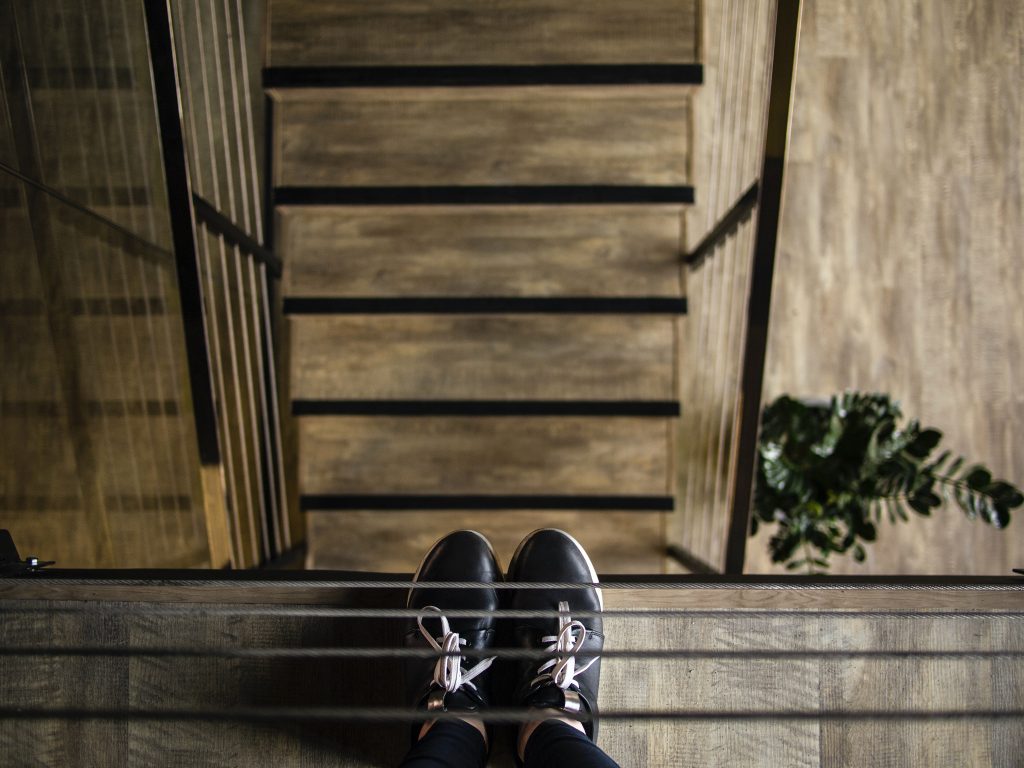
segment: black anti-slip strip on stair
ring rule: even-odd
[[[290,297],[284,299],[283,309],[286,314],[296,315],[309,314],[592,314],[685,314],[687,310],[686,298],[658,297],[420,297],[386,298],[364,297],[349,298],[337,297]]]
[[[300,500],[301,511],[360,510],[566,510],[619,511],[672,511],[674,501],[671,496],[598,496],[574,495],[301,495]]]
[[[696,85],[703,83],[703,68],[700,63],[683,64],[527,65],[411,66],[319,67],[276,67],[263,69],[264,88],[431,87],[569,85]]]
[[[677,401],[555,401],[455,400],[294,400],[291,413],[296,416],[337,416],[350,415],[393,416],[547,416],[560,417],[589,416],[612,417],[678,417],[682,411]]]
[[[694,187],[686,185],[663,186],[575,185],[459,186],[292,187],[280,186],[274,189],[275,205],[375,205],[388,206],[411,205],[515,205],[690,204],[694,202]]]

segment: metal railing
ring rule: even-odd
[[[218,558],[240,568],[258,565],[277,558],[292,546],[292,531],[284,473],[273,337],[273,280],[281,276],[281,264],[262,243],[264,239],[254,104],[241,2],[237,0],[195,0],[191,3],[145,0],[145,4],[181,291],[192,331],[188,334],[197,427],[207,485],[223,485],[226,510],[212,516],[210,538]]]
[[[710,180],[707,198],[688,213],[687,229],[692,245],[686,257],[689,314],[685,343],[688,362],[681,374],[682,400],[687,404],[681,421],[678,457],[679,496],[670,531],[670,554],[688,569],[709,572],[741,573],[749,523],[775,249],[777,237],[800,9],[799,0],[754,4],[726,0],[706,8],[706,84],[700,96],[696,134],[713,142],[712,152],[696,153],[703,163],[696,174]]]
[[[284,480],[273,349],[273,284],[281,265],[264,246],[255,107],[263,98],[253,90],[240,0],[197,0],[193,3],[57,0],[51,3],[0,0],[0,205],[5,243],[0,298],[6,366],[0,384],[4,449],[0,517],[28,547],[50,550],[64,564],[99,566],[254,566],[274,560],[291,546],[294,534]]]
[[[32,3],[25,0],[0,1],[0,61],[3,101],[0,124],[0,184],[2,188],[3,276],[0,283],[4,368],[0,378],[2,478],[0,517],[28,546],[59,552],[63,562],[99,566],[209,566],[195,437],[192,431],[181,319],[159,153],[141,6],[109,0],[89,4],[88,13],[81,2]]]

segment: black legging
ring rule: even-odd
[[[487,751],[483,738],[477,729],[465,722],[445,720],[435,723],[424,737],[413,746],[399,768],[484,768],[487,758]],[[525,748],[524,768],[619,768],[617,764],[584,734],[566,723],[553,720],[542,723],[532,734]]]

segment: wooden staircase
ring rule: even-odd
[[[678,402],[678,324],[686,305],[679,266],[682,206],[690,200],[690,91],[698,80],[696,2],[594,3],[584,8],[559,0],[487,3],[447,0],[400,12],[359,0],[271,1],[267,86],[272,105],[275,248],[283,260],[289,392],[298,454],[297,480],[309,534],[309,567],[410,571],[433,540],[456,527],[475,527],[490,536],[505,559],[522,536],[539,526],[565,527],[582,539],[604,572],[662,572],[665,517],[673,508],[673,449]]]

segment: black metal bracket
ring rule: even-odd
[[[0,577],[9,576],[19,576],[38,571],[47,566],[53,565],[55,561],[43,561],[36,557],[30,555],[22,561],[10,532],[5,529],[0,529]]]

